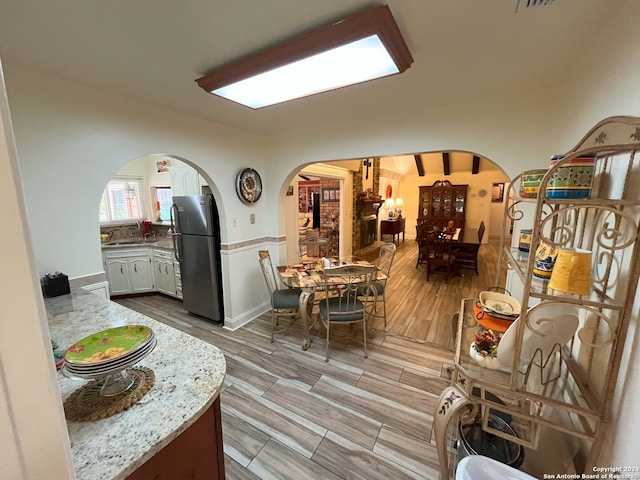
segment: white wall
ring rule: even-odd
[[[573,80],[567,92],[567,108],[563,119],[569,132],[577,138],[584,134],[588,128],[604,117],[615,115],[640,115],[640,31],[638,21],[640,14],[640,1],[628,0],[625,7],[618,12],[608,31],[589,49],[577,71],[571,72]],[[603,449],[602,465],[621,466],[637,466],[640,446],[640,417],[637,413],[637,405],[640,398],[640,360],[637,350],[640,334],[638,319],[640,315],[640,290],[635,296],[633,316],[625,346],[620,378],[612,404],[612,426],[608,430]]]
[[[67,431],[59,393],[48,328],[33,255],[16,152],[8,110],[2,73],[0,68],[0,167],[3,173],[0,177],[0,201],[3,206],[3,233],[0,237],[0,248],[5,252],[0,280],[0,451],[0,478],[12,479],[73,478],[73,469]]]
[[[257,246],[265,235],[276,234],[276,229],[272,222],[275,193],[268,187],[263,195],[264,200],[253,206],[242,205],[235,192],[235,176],[241,168],[251,165],[262,173],[265,186],[273,185],[272,173],[265,166],[263,140],[256,136],[90,89],[19,69],[7,69],[7,87],[17,142],[38,273],[42,274],[48,271],[63,271],[73,278],[103,272],[98,232],[99,226],[97,213],[100,197],[107,182],[117,171],[132,160],[146,155],[160,152],[173,155],[199,166],[209,179],[221,216],[221,234],[225,260],[237,253],[229,246],[241,241],[252,240]],[[236,292],[248,289],[263,290],[258,278],[239,278],[233,283],[238,274],[224,270],[223,275],[225,294],[225,315],[231,319],[252,309],[267,297],[235,298]],[[256,224],[250,224],[249,213],[256,213]],[[238,217],[237,227],[231,227],[230,218]]]

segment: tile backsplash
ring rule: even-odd
[[[110,241],[127,240],[132,238],[136,238],[140,236],[140,232],[136,224],[126,224],[128,225],[108,226],[100,227],[100,234],[107,234],[111,233]],[[156,238],[161,238],[166,237],[169,227],[171,226],[167,225],[153,224],[150,231],[152,236],[155,232]]]

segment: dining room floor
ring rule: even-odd
[[[453,361],[453,332],[451,320],[462,298],[474,296],[494,283],[497,245],[486,244],[481,247],[480,276],[470,271],[446,283],[434,276],[426,283],[425,266],[415,267],[417,247],[414,241],[408,240],[399,246],[388,286],[387,327],[379,320],[374,321],[368,331],[368,358],[363,358],[361,329],[347,327],[333,329],[329,363],[324,361],[325,340],[319,327],[314,327],[311,347],[306,352],[301,349],[302,332],[297,321],[270,342],[271,317],[266,314],[233,332],[185,312],[180,301],[161,295],[120,298],[118,303],[215,345],[223,351],[227,364],[227,372],[221,396],[226,479],[438,479],[438,463],[432,429],[433,417],[439,395],[449,382],[448,374]]]

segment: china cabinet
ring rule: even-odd
[[[536,198],[523,198],[518,194],[522,175],[513,178],[507,193],[503,232],[532,228],[530,252],[524,255],[518,248],[518,234],[513,234],[513,244],[503,235],[498,266],[498,279],[504,262],[521,285],[521,314],[502,337],[498,346],[499,369],[487,369],[470,357],[469,347],[480,327],[474,311],[478,299],[465,299],[461,303],[451,384],[442,394],[435,413],[434,427],[442,480],[451,476],[449,460],[456,459],[451,447],[452,424],[481,421],[483,431],[536,451],[543,447],[542,434],[552,430],[572,446],[563,465],[568,472],[593,473],[592,467],[598,466],[606,428],[611,421],[613,395],[617,385],[624,380],[619,374],[638,283],[640,256],[638,242],[640,219],[640,117],[611,117],[596,124],[576,146],[549,169],[542,180]],[[550,280],[538,278],[534,273],[537,253],[551,248],[568,251],[591,252],[590,271],[555,270]],[[586,156],[595,156],[590,195],[585,199],[564,198],[549,194],[549,187],[572,180],[586,184],[591,177],[572,160]],[[489,411],[509,416],[515,435],[491,427]],[[569,294],[578,273],[581,280],[590,279],[589,294]],[[555,283],[554,275],[565,275],[569,282]],[[549,285],[560,285],[565,291],[554,290]]]
[[[417,223],[427,222],[439,229],[445,228],[450,220],[455,221],[455,226],[462,229],[461,234],[463,233],[466,217],[466,198],[468,185],[454,185],[450,182],[446,180],[439,180],[430,186],[419,186],[418,216]]]

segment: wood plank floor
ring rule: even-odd
[[[270,317],[265,314],[234,333],[185,312],[180,301],[160,295],[118,299],[118,303],[214,344],[224,352],[227,363],[227,373],[221,397],[226,475],[228,479],[438,479],[438,464],[431,429],[437,398],[448,383],[447,368],[453,362],[451,317],[463,297],[474,296],[494,283],[497,246],[491,244],[481,247],[480,277],[469,271],[447,283],[433,275],[428,283],[423,265],[415,269],[417,247],[413,241],[407,241],[398,248],[389,286],[387,305],[388,324],[385,330],[382,320],[376,321],[368,333],[369,358],[363,358],[361,330],[336,329],[329,362],[324,361],[324,340],[321,331],[317,331],[309,350],[301,351],[301,334],[297,321],[270,343]]]

